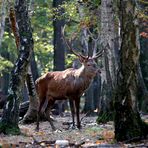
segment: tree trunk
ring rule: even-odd
[[[35,121],[36,117],[37,117],[38,105],[39,102],[37,101],[39,101],[37,95],[34,82],[32,75],[31,69],[29,65],[27,74],[26,79],[26,81],[28,90],[29,100],[29,107],[22,121],[20,122],[23,123],[30,123],[34,121]]]
[[[137,106],[138,92],[138,75],[139,53],[139,49],[138,38],[139,34],[138,33],[137,22],[135,14],[135,1],[120,0],[120,9],[119,7],[121,18],[121,40],[122,38],[120,53],[120,64],[119,66],[120,68],[118,72],[117,81],[117,89],[115,97],[115,116],[114,120],[115,126],[115,139],[118,141],[128,141],[138,139],[140,139],[147,135],[148,127],[141,119],[138,110]]]
[[[54,32],[54,42],[53,40],[54,48],[54,70],[64,70],[65,68],[65,48],[62,37],[61,32],[61,30],[64,25],[64,20],[62,19],[58,19],[55,15],[55,18],[53,22]],[[53,7],[59,9],[55,11],[58,11],[59,16],[62,16],[63,11],[64,10],[59,7],[64,1],[65,0],[53,0]]]
[[[113,9],[114,3],[113,5],[113,0],[102,0],[101,3],[101,39],[102,45],[105,50],[104,49],[103,60],[103,69],[101,72],[102,89],[101,92],[101,99],[100,103],[101,107],[99,115],[97,121],[100,122],[105,122],[111,119],[113,114],[113,92],[115,87],[116,77],[117,59],[117,55],[115,51],[115,38],[114,19],[114,13]]]
[[[29,63],[31,57],[33,41],[32,36],[32,30],[30,25],[30,21],[28,17],[27,5],[27,1],[25,0],[16,0],[15,6],[16,12],[16,18],[19,19],[18,22],[19,34],[20,38],[19,55],[14,67],[13,71],[12,71],[10,84],[8,94],[6,106],[5,106],[1,121],[0,122],[0,132],[2,132],[6,134],[12,133],[13,134],[18,134],[20,131],[18,126],[19,116],[19,107],[21,95],[21,89],[24,83],[26,76]]]
[[[4,33],[5,24],[6,10],[6,0],[2,0],[1,10],[1,14],[0,27],[0,47],[1,49],[1,45]]]
[[[138,106],[141,112],[142,111],[143,113],[147,113],[148,111],[148,91],[144,82],[144,81],[141,70],[140,63],[138,66],[138,91],[139,89],[138,94]]]
[[[53,25],[54,29],[54,37],[53,41],[54,49],[54,71],[60,71],[65,69],[65,47],[62,36],[61,32],[62,32],[61,30],[64,25],[64,19],[62,17],[63,12],[64,12],[63,8],[60,8],[60,5],[65,1],[63,0],[53,0],[53,8],[56,8],[56,15],[58,15],[60,15],[58,16],[62,18],[58,18],[57,16],[54,17]],[[62,102],[60,101],[56,101],[58,105],[58,109],[57,109],[58,111],[56,112],[62,113],[63,111],[60,103]],[[66,101],[65,102],[66,104]],[[64,103],[63,104],[64,106]]]
[[[38,100],[35,88],[35,86],[31,70],[30,64],[31,63],[31,65],[34,64],[35,64],[34,67],[35,68],[37,69],[35,61],[34,54],[33,54],[31,58],[31,61],[29,64],[28,69],[26,80],[26,82],[24,86],[26,87],[28,95],[29,101],[30,101],[29,108],[22,121],[20,122],[25,123],[30,122],[34,121],[34,120],[36,117],[38,109]],[[17,20],[16,18],[17,12],[16,10],[16,14],[12,7],[10,7],[10,20],[12,31],[14,35],[17,48],[19,51],[20,43],[20,38],[19,31],[17,27],[17,21],[18,21],[22,18],[17,17]],[[22,88],[22,94],[23,93],[25,94],[26,90],[25,89]],[[33,48],[33,43],[31,47]],[[23,91],[25,90],[25,92],[23,92]],[[33,49],[32,50],[33,52]]]
[[[138,1],[138,7],[140,12],[141,10],[143,14],[144,13],[142,17],[139,18],[139,22],[140,26],[139,24],[140,38],[140,52],[141,50],[140,59],[140,70],[141,68],[140,76],[142,81],[139,81],[141,88],[140,86],[141,90],[141,91],[138,92],[140,93],[139,96],[140,110],[145,113],[148,113],[148,52],[147,48],[148,42],[148,35],[147,31],[148,21],[146,17],[148,14],[146,0],[142,0],[144,1]]]
[[[30,64],[31,66],[31,70],[34,83],[35,81],[39,76],[37,66],[37,64],[35,60],[35,54],[33,50]]]

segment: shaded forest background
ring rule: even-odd
[[[121,24],[124,17],[122,14],[121,4],[119,1],[105,0],[102,1],[98,0],[79,1],[53,0],[55,1],[48,0],[44,1],[38,0],[39,1],[30,0],[28,3],[28,13],[31,20],[31,25],[33,29],[33,50],[31,57],[30,67],[32,72],[33,80],[34,81],[41,75],[49,71],[59,70],[63,70],[70,67],[78,68],[80,64],[76,58],[67,48],[62,38],[61,31],[62,27],[66,24],[66,34],[67,38],[73,38],[77,35],[77,39],[73,43],[73,47],[85,55],[92,55],[94,50],[96,53],[99,49],[104,48],[106,49],[102,57],[102,59],[97,61],[102,73],[96,76],[91,86],[83,96],[81,110],[86,113],[88,112],[93,114],[95,110],[95,114],[99,115],[97,121],[100,122],[105,122],[113,118],[114,108],[114,102],[113,98],[116,96],[115,92],[117,85],[117,76],[120,68],[118,64],[120,60],[119,54],[121,54],[119,49],[125,46],[133,48],[134,45],[130,46],[124,42],[120,41],[126,36],[120,36],[120,32],[125,32],[128,30],[124,30],[125,25]],[[6,98],[8,92],[11,75],[11,71],[18,56],[19,51],[16,45],[16,38],[12,30],[10,18],[10,8],[13,7],[14,3],[3,0],[0,4],[1,8],[1,15],[0,22],[1,20],[0,37],[0,95],[1,99]],[[136,6],[137,12],[136,16],[139,22],[138,28],[139,32],[138,36],[140,39],[140,62],[138,68],[138,92],[136,92],[138,97],[137,104],[141,113],[147,113],[148,111],[148,52],[147,48],[148,42],[148,22],[147,9],[148,3],[144,0],[136,1]],[[29,90],[27,80],[26,80],[21,91],[22,92],[21,99],[22,102],[27,101],[32,94]],[[31,74],[28,69],[28,79]],[[128,31],[134,30],[131,26]],[[64,107],[68,105],[64,102]],[[123,25],[124,27],[121,29],[121,25]]]

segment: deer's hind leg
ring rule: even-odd
[[[36,129],[38,132],[39,128],[40,114],[43,114],[44,113],[46,108],[47,108],[48,102],[48,100],[45,96],[43,99],[39,99],[42,101],[39,103],[39,107],[37,115],[37,125]]]
[[[50,116],[52,105],[53,107],[54,102],[55,102],[53,98],[48,96],[48,105],[45,111],[46,117],[51,126],[52,130],[55,131],[56,129],[53,123],[53,118],[52,120]]]

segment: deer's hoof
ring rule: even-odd
[[[81,127],[83,126],[79,125],[77,127],[79,130],[83,128]]]
[[[36,127],[35,130],[37,132],[39,132],[39,127]]]

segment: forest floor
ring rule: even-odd
[[[82,128],[81,130],[75,129],[69,129],[69,124],[71,120],[71,117],[69,113],[67,113],[62,117],[58,116],[54,116],[55,120],[54,124],[57,128],[58,130],[54,132],[52,132],[49,122],[45,121],[40,122],[40,128],[39,133],[35,131],[36,124],[34,123],[26,125],[19,125],[20,128],[22,133],[21,135],[13,136],[11,135],[7,136],[3,134],[0,134],[0,147],[5,148],[53,148],[59,148],[63,147],[61,145],[60,147],[55,143],[61,142],[59,143],[63,144],[68,142],[68,146],[63,146],[64,147],[75,148],[79,147],[86,148],[92,147],[90,148],[98,148],[96,147],[103,148],[147,148],[148,146],[148,140],[143,140],[135,143],[122,142],[124,143],[117,143],[114,139],[114,129],[113,122],[109,122],[105,124],[99,124],[99,126],[96,122],[96,116],[90,117],[84,117],[83,119],[84,114],[81,114],[82,122]],[[143,118],[147,123],[148,121],[148,115],[143,116]]]

